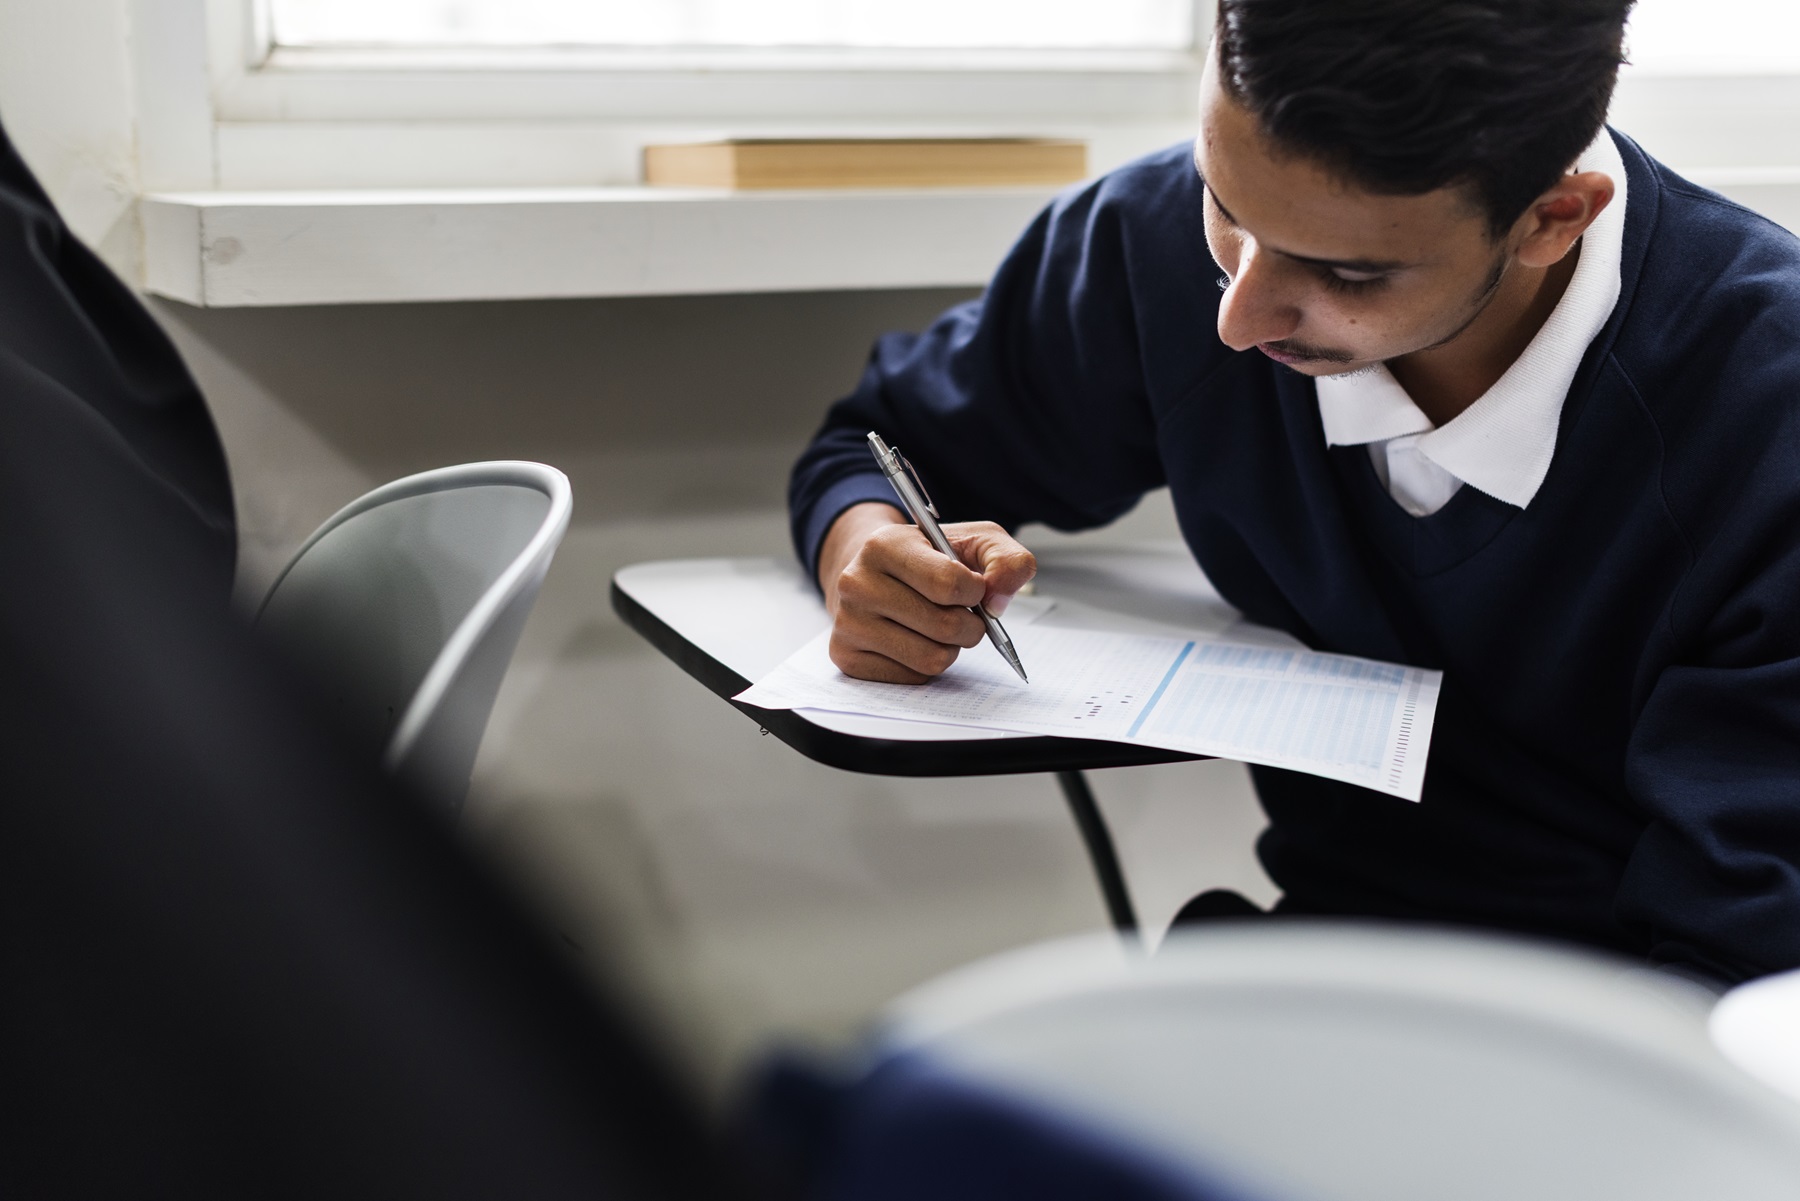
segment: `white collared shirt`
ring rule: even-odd
[[[1487,392],[1445,426],[1435,427],[1384,365],[1316,380],[1319,409],[1328,445],[1367,445],[1378,477],[1398,504],[1415,517],[1438,511],[1465,484],[1517,508],[1528,505],[1544,480],[1553,457],[1562,406],[1586,349],[1611,316],[1621,290],[1620,264],[1628,187],[1623,162],[1608,130],[1603,128],[1574,169],[1606,173],[1614,182],[1616,195],[1583,235],[1576,268],[1560,302],[1521,356]]]

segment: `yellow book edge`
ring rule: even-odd
[[[643,149],[644,181],[649,186],[711,187],[744,190],[908,187],[1057,185],[1077,182],[1087,175],[1087,148],[1085,142],[1063,139],[974,138],[819,139],[743,139],[647,145]]]

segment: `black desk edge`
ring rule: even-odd
[[[902,741],[849,734],[821,727],[790,711],[764,709],[730,700],[752,683],[689,642],[622,589],[615,576],[609,591],[614,612],[631,628],[696,680],[799,753],[825,765],[860,773],[910,777],[971,776],[1071,771],[1195,761],[1206,757],[1110,741],[1041,736],[947,741]]]

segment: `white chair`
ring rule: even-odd
[[[926,1063],[1139,1152],[1155,1165],[1241,1182],[1247,1194],[1310,1201],[1478,1201],[1732,1198],[1737,1201],[1800,1197],[1800,1107],[1739,1071],[1714,1050],[1705,1031],[1711,996],[1700,988],[1610,959],[1513,940],[1397,927],[1299,922],[1206,928],[1176,935],[1147,961],[1107,937],[1040,946],[990,959],[930,983],[896,1002],[879,1031],[865,1081],[880,1082],[880,1065]]]
[[[571,518],[571,491],[565,475],[551,467],[529,462],[488,462],[449,467],[400,479],[376,489],[337,512],[309,538],[275,582],[258,612],[257,624],[316,671],[350,730],[383,750],[383,764],[453,810],[460,809],[495,696],[551,560]]]
[[[1715,1045],[1730,1060],[1771,1087],[1800,1102],[1800,970],[1793,970],[1740,984],[1722,997],[1709,1017],[1709,1030]]]

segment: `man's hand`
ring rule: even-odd
[[[820,554],[820,581],[833,622],[829,656],[840,669],[853,677],[893,683],[920,684],[948,669],[961,648],[976,647],[985,635],[984,624],[969,607],[983,603],[998,617],[1014,594],[1036,574],[1035,557],[999,526],[989,521],[943,525],[943,531],[962,562],[946,559],[894,506],[867,502],[846,510],[829,529]]]

